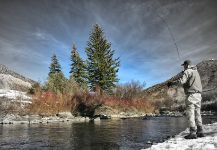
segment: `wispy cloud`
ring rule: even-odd
[[[120,82],[126,82],[133,79],[147,82],[147,86],[166,80],[177,73],[181,70],[180,63],[186,59],[192,59],[195,64],[210,57],[217,58],[217,52],[216,48],[217,40],[217,18],[215,14],[217,13],[217,1],[213,0],[206,1],[202,0],[176,1],[166,0],[162,1],[158,0],[138,0],[134,1],[130,0],[111,0],[109,1],[95,0],[88,1],[84,0],[71,0],[62,2],[58,0],[28,0],[12,1],[2,0],[0,3],[0,63],[10,66],[34,79],[42,78],[46,79],[51,54],[55,52],[58,56],[65,73],[68,76],[69,68],[69,56],[72,43],[77,44],[78,50],[81,56],[85,58],[85,49],[86,45],[92,25],[96,23],[100,24],[104,30],[107,38],[112,44],[112,48],[116,50],[115,56],[121,58],[121,65],[119,73]],[[175,46],[167,26],[169,26],[177,44],[181,56],[181,60],[179,60]]]

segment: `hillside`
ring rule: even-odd
[[[158,84],[146,89],[144,92],[145,96],[152,101],[156,102],[157,103],[161,103],[161,106],[165,105],[167,107],[177,107],[184,104],[185,95],[182,87],[173,87],[169,88],[167,87],[167,83],[168,81],[172,81],[180,77],[181,73],[179,73],[170,79],[162,83]],[[198,69],[199,74],[200,74],[204,92],[202,94],[203,98],[202,103],[203,101],[203,106],[206,107],[212,108],[217,106],[217,87],[216,89],[217,83],[217,60],[205,60],[207,61],[203,61],[196,65]]]
[[[14,90],[21,91],[26,91],[30,88],[32,84],[36,83],[36,82],[17,73],[9,69],[4,65],[0,64],[0,89]]]

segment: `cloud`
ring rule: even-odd
[[[17,69],[17,71],[22,72],[35,79],[40,78],[46,78],[48,70],[51,55],[55,52],[60,60],[64,72],[68,76],[70,62],[69,57],[72,43],[76,44],[79,52],[83,58],[86,58],[85,50],[91,29],[93,24],[97,23],[101,25],[104,30],[107,39],[112,43],[112,48],[116,51],[115,56],[121,58],[121,64],[119,74],[120,82],[122,83],[132,79],[144,81],[145,80],[148,86],[164,81],[177,73],[181,70],[180,64],[186,59],[192,59],[194,63],[198,63],[204,59],[217,58],[216,44],[217,42],[217,21],[216,12],[217,2],[212,0],[208,1],[201,0],[177,1],[166,0],[162,1],[158,0],[138,0],[134,1],[130,0],[112,0],[108,1],[102,0],[93,0],[89,1],[83,0],[72,0],[63,2],[58,0],[37,0],[39,1],[30,0],[10,1],[2,0],[0,3],[0,62]],[[176,48],[171,34],[172,32],[181,56],[181,60],[178,59]],[[171,33],[168,31],[168,26],[171,30]]]

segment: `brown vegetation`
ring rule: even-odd
[[[32,104],[29,107],[30,113],[44,115],[51,115],[59,113],[57,112],[66,111],[70,111],[70,107],[71,101],[69,96],[67,95],[58,95],[54,93],[50,92],[40,92],[42,93],[38,93],[33,96]]]
[[[108,106],[115,110],[122,110],[126,111],[135,110],[146,113],[153,112],[155,107],[151,102],[145,99],[142,95],[142,88],[137,85],[133,83],[134,86],[120,86],[114,91],[113,95],[101,94],[94,92],[89,92],[86,90],[78,89],[78,87],[75,88],[73,93],[69,94],[66,93],[62,94],[55,94],[54,92],[44,91],[39,85],[34,91],[32,103],[29,107],[30,113],[34,114],[47,115],[53,115],[59,112],[69,111],[73,113],[74,115],[85,116],[93,117],[95,113],[95,110],[102,106]],[[117,96],[121,94],[123,96]]]
[[[142,99],[126,100],[120,99],[116,97],[110,97],[112,96],[108,97],[104,100],[104,105],[109,106],[115,109],[126,111],[130,111],[134,110],[142,112],[147,113],[153,112],[155,108],[153,104],[149,101],[144,99]]]

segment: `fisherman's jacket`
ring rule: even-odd
[[[178,82],[183,85],[184,90],[186,94],[197,93],[201,93],[202,91],[202,86],[200,76],[197,70],[196,66],[191,66],[189,67],[185,70],[183,72],[182,77],[178,79]]]

